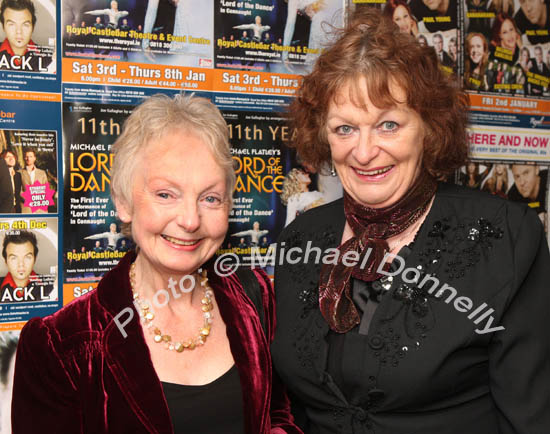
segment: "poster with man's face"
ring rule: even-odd
[[[2,255],[0,263],[0,322],[13,322],[22,321],[41,314],[34,310],[33,304],[39,309],[47,307],[58,308],[58,301],[57,232],[57,218],[49,217],[22,217],[18,218],[0,219],[0,247]],[[18,306],[24,303],[29,303],[28,311],[21,310]]]
[[[56,45],[56,13],[55,0],[2,0],[0,8],[0,70],[22,73],[34,72],[52,74],[56,73],[55,49]]]
[[[506,199],[526,204],[537,213],[545,227],[548,234],[548,197],[549,193],[548,182],[548,166],[526,162],[514,162],[510,163],[487,161],[471,161],[459,170],[456,179],[458,184],[490,193]]]

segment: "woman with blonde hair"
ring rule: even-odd
[[[491,173],[487,178],[482,188],[483,191],[486,191],[492,194],[497,195],[503,198],[507,198],[507,192],[509,187],[508,166],[505,164],[495,164]]]
[[[288,401],[272,370],[269,347],[274,331],[274,300],[269,278],[260,270],[246,270],[236,274],[221,273],[212,259],[225,237],[235,181],[235,175],[229,146],[227,125],[218,109],[206,98],[178,95],[173,99],[165,95],[157,95],[147,99],[131,113],[112,149],[115,156],[111,174],[111,192],[125,234],[133,239],[138,248],[126,254],[115,268],[103,276],[97,288],[50,316],[30,320],[22,330],[17,352],[13,391],[12,414],[13,434],[35,432],[37,428],[48,433],[251,433],[300,433],[289,413]]]
[[[322,193],[318,191],[309,191],[309,185],[311,181],[310,175],[306,172],[298,168],[294,168],[288,173],[283,182],[282,192],[280,196],[282,202],[287,208],[285,227],[289,224],[300,214],[309,209],[319,205],[324,202]]]

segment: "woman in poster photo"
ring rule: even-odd
[[[530,84],[527,82],[526,78],[532,66],[531,58],[529,48],[525,46],[520,50],[520,55],[518,61],[516,65],[520,67],[521,75],[519,78],[518,83],[523,84],[523,95],[529,95]]]
[[[449,51],[449,55],[451,58],[453,63],[452,66],[454,72],[456,73],[457,68],[458,56],[458,51],[457,38],[453,36],[449,40],[449,45],[448,43]]]
[[[418,34],[418,26],[416,21],[413,16],[409,6],[405,0],[388,0],[384,9],[384,15],[390,18],[399,28],[401,32],[415,36]]]
[[[493,58],[500,63],[504,63],[508,65],[512,65],[516,63],[519,57],[519,52],[522,46],[521,36],[512,17],[506,14],[500,14],[496,15],[492,29],[491,46],[490,50],[491,54],[491,58]]]
[[[490,167],[485,166],[484,172],[480,173],[480,163],[472,161],[469,161],[464,167],[464,174],[461,170],[459,177],[459,184],[473,189],[479,189],[483,181],[488,174],[490,169]]]
[[[316,190],[309,191],[309,186],[311,182],[310,174],[300,169],[294,168],[284,177],[282,193],[280,197],[282,202],[287,208],[285,227],[289,224],[300,214],[307,210],[324,203],[322,193]]]
[[[17,351],[13,390],[12,423],[14,434],[35,432],[37,428],[48,433],[167,433],[216,434],[222,433],[301,434],[290,414],[286,395],[272,370],[269,347],[274,331],[274,300],[269,278],[262,270],[241,270],[233,275],[221,274],[211,259],[222,243],[227,230],[235,181],[235,175],[229,146],[227,125],[218,109],[207,99],[193,96],[154,95],[132,111],[112,149],[115,156],[111,174],[111,192],[125,235],[131,236],[138,248],[127,253],[114,269],[104,275],[97,288],[48,317],[31,319],[22,330]]]
[[[481,188],[482,190],[506,199],[509,186],[508,165],[504,164],[495,164],[492,168],[492,170],[484,182]],[[489,164],[488,166],[489,168],[493,165]]]
[[[467,34],[465,45],[465,49],[468,56],[465,61],[464,84],[465,88],[471,90],[488,90],[488,85],[486,77],[486,71],[488,63],[489,54],[488,43],[484,36],[480,33],[475,32]]]
[[[292,395],[297,421],[307,434],[359,433],[486,434],[529,434],[550,432],[550,342],[547,331],[550,314],[550,256],[543,228],[535,212],[527,206],[468,188],[435,181],[464,165],[468,152],[468,98],[453,79],[443,72],[433,49],[422,47],[374,8],[364,8],[349,19],[338,40],[321,54],[311,74],[304,76],[289,113],[295,129],[294,142],[300,161],[317,167],[332,163],[343,185],[345,198],[304,212],[282,231],[277,243],[287,251],[278,258],[274,279],[277,304],[277,331],[272,347],[273,363]]]

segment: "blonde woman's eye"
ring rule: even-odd
[[[208,196],[204,199],[207,203],[214,204],[221,203],[221,199],[215,196]]]

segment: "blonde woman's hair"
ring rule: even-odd
[[[199,137],[209,148],[215,160],[225,172],[226,184],[226,195],[230,209],[232,204],[232,195],[236,179],[233,162],[230,151],[229,138],[227,125],[218,108],[208,99],[196,96],[179,94],[172,98],[163,94],[158,94],[145,99],[132,113],[125,121],[122,133],[113,145],[114,160],[111,173],[111,196],[115,202],[122,201],[131,210],[133,206],[132,197],[132,187],[136,169],[142,157],[152,144],[152,141],[174,131],[181,131]],[[131,233],[130,225],[123,224],[122,232],[129,237]],[[193,155],[182,155],[181,158],[193,158]]]
[[[304,173],[301,169],[294,168],[285,176],[283,183],[282,192],[280,196],[282,203],[286,206],[290,197],[303,191],[300,186],[301,182],[298,178],[300,174]]]

